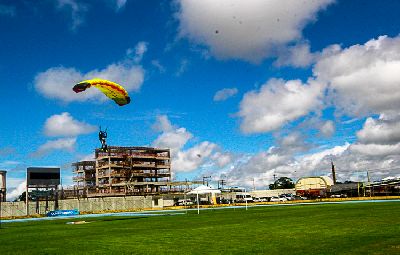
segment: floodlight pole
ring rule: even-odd
[[[2,210],[1,206],[3,198],[3,190],[0,190],[0,230],[1,228],[1,214]]]
[[[186,198],[186,194],[184,191],[184,200],[185,212],[187,215],[187,211]]]
[[[29,206],[28,202],[29,204],[28,195],[28,174],[27,172],[26,181],[26,193],[25,191],[26,195],[25,199],[26,205],[26,214],[28,217],[29,213]]]
[[[247,200],[246,189],[244,189],[245,191],[245,196],[244,194],[245,198],[246,210],[247,212],[248,209],[247,204]]]

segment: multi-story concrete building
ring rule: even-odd
[[[72,164],[73,168],[73,173],[76,175],[72,178],[75,183],[75,188],[79,195],[89,194],[91,193],[95,193],[96,189],[96,167],[95,169],[96,162],[94,161],[80,161],[82,162],[77,162]]]
[[[96,149],[95,154],[95,161],[78,162],[73,164],[76,176],[74,177],[75,185],[78,190],[86,190],[88,194],[101,196],[128,195],[144,195],[157,194],[166,191],[167,185],[170,185],[171,177],[170,150],[147,147],[123,147],[109,146],[106,151],[100,149]]]

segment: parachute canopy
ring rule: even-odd
[[[123,87],[116,83],[107,80],[101,79],[93,79],[89,80],[86,80],[79,83],[74,86],[72,90],[78,93],[82,92],[91,87],[95,87],[105,94],[105,95],[113,100],[120,106],[122,106],[130,103],[130,98],[127,92]]]

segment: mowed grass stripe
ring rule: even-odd
[[[400,202],[387,202],[382,203],[334,204],[279,207],[253,207],[248,210],[242,209],[210,210],[201,211],[199,216],[196,211],[189,211],[187,215],[175,215],[151,217],[106,217],[85,219],[90,224],[76,225],[67,225],[68,220],[61,220],[4,224],[0,232],[0,254],[157,254],[287,254],[400,254]]]

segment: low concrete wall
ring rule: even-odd
[[[128,196],[124,197],[115,197],[93,198],[72,199],[64,200],[59,200],[59,210],[66,210],[77,209],[81,212],[96,212],[112,210],[138,210],[146,208],[161,208],[165,205],[162,197],[142,196]],[[25,202],[3,202],[1,205],[1,217],[22,216],[26,216],[26,206]],[[40,201],[39,206],[39,214],[46,214],[46,201]],[[36,202],[29,202],[29,215],[36,214]],[[48,201],[48,210],[54,210],[54,201]]]

